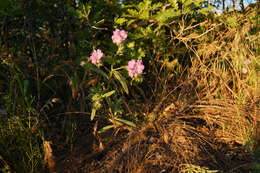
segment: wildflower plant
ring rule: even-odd
[[[118,102],[118,98],[122,100],[122,94],[129,94],[128,85],[132,84],[131,81],[141,81],[140,79],[145,67],[143,64],[142,59],[133,56],[128,52],[131,52],[131,47],[124,45],[128,36],[127,32],[124,30],[115,29],[111,38],[114,45],[116,45],[116,49],[110,52],[108,51],[104,53],[102,49],[94,49],[89,58],[89,63],[85,62],[80,64],[87,70],[89,70],[96,75],[99,81],[96,85],[91,88],[87,99],[91,100],[92,103],[91,120],[95,118],[97,111],[101,110],[104,105],[108,105],[110,112],[111,117],[115,120],[122,122],[131,126],[136,126],[131,122],[120,118],[121,111],[119,111],[121,102],[122,101]],[[130,78],[130,84],[127,79],[127,78]]]

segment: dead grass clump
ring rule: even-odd
[[[109,151],[105,157],[100,162],[95,169],[90,172],[133,172],[148,173],[155,172],[185,172],[190,166],[203,168],[213,170],[221,170],[225,172],[236,170],[236,172],[242,172],[248,170],[248,165],[252,160],[252,156],[244,151],[243,146],[247,140],[251,137],[246,135],[250,134],[250,112],[243,112],[244,108],[220,100],[216,101],[201,101],[189,106],[189,112],[174,114],[174,113],[169,116],[164,116],[150,124],[129,133],[127,140],[119,144]]]
[[[248,109],[247,105],[237,105],[234,101],[230,100],[209,100],[205,101],[200,101],[196,103],[196,104],[192,106],[194,112],[198,113],[197,116],[205,120],[207,124],[210,128],[215,129],[216,140],[226,143],[236,143],[241,145],[245,145],[245,143],[251,140],[253,136],[254,132],[254,128],[253,124],[254,118],[254,109],[251,105],[251,109]],[[259,114],[259,110],[258,111]]]

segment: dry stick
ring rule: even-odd
[[[123,102],[127,108],[130,114],[134,114],[133,113],[130,108],[126,101],[126,97],[125,99],[124,97]]]
[[[78,114],[82,114],[91,115],[91,113],[87,112],[67,112],[63,113],[55,114],[57,115],[65,115]]]
[[[88,25],[92,28],[99,30],[108,30],[108,28],[98,28],[100,27],[93,26],[90,24],[88,16],[89,16],[90,12],[89,10],[87,14],[86,9],[84,5],[83,4],[83,9],[85,16],[85,17],[87,20]],[[105,20],[103,19],[98,22],[97,23],[97,24],[102,22]]]
[[[179,37],[180,40],[184,40],[195,39],[199,38],[206,34],[216,28],[214,27],[212,27],[212,28],[208,30],[200,35],[193,37],[189,38],[185,37]]]
[[[4,159],[0,154],[0,162],[1,160],[3,164],[5,169],[7,170],[5,171],[11,172],[11,169],[7,162],[4,160]]]
[[[136,87],[139,91],[140,93],[148,104],[149,101],[146,96],[144,92],[140,87],[136,86]]]

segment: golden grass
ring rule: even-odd
[[[252,138],[247,134],[253,134],[253,130],[250,126],[250,118],[253,112],[248,112],[244,114],[245,109],[236,107],[238,106],[224,100],[214,100],[210,101],[200,101],[188,106],[189,113],[181,112],[177,114],[172,112],[167,113],[172,115],[163,116],[159,119],[139,129],[130,131],[126,140],[108,152],[106,157],[102,160],[102,164],[95,172],[159,172],[164,170],[167,172],[179,172],[185,170],[183,164],[194,165],[198,165],[212,170],[217,169],[226,172],[235,168],[245,162],[251,161],[253,156],[243,150],[243,145]],[[239,169],[245,171],[248,167]]]

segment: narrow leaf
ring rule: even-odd
[[[134,127],[136,127],[136,126],[133,122],[119,118],[117,118],[115,117],[114,119],[127,125]]]
[[[117,127],[117,125],[109,125],[107,126],[106,126],[99,130],[98,133],[101,133],[110,129],[113,128]]]
[[[29,86],[29,81],[27,80],[25,80],[23,81],[24,85],[24,89],[23,87],[24,91],[24,94],[26,94],[28,90]]]
[[[119,24],[120,25],[125,24],[123,23],[127,22],[127,19],[125,18],[117,18],[116,20],[115,18],[115,23]]]
[[[115,77],[121,84],[124,90],[128,95],[129,93],[126,81],[124,77],[117,71],[113,71],[113,73]]]
[[[177,10],[178,10],[178,5],[177,0],[169,0],[169,1],[174,9]]]
[[[96,110],[97,109],[93,108],[92,107],[91,118],[90,117],[91,121],[93,120],[96,114]]]
[[[113,90],[111,91],[106,93],[102,95],[103,99],[105,97],[108,97],[115,93],[115,90]]]
[[[95,67],[92,67],[89,69],[101,75],[107,79],[109,78],[107,74],[101,70]]]

